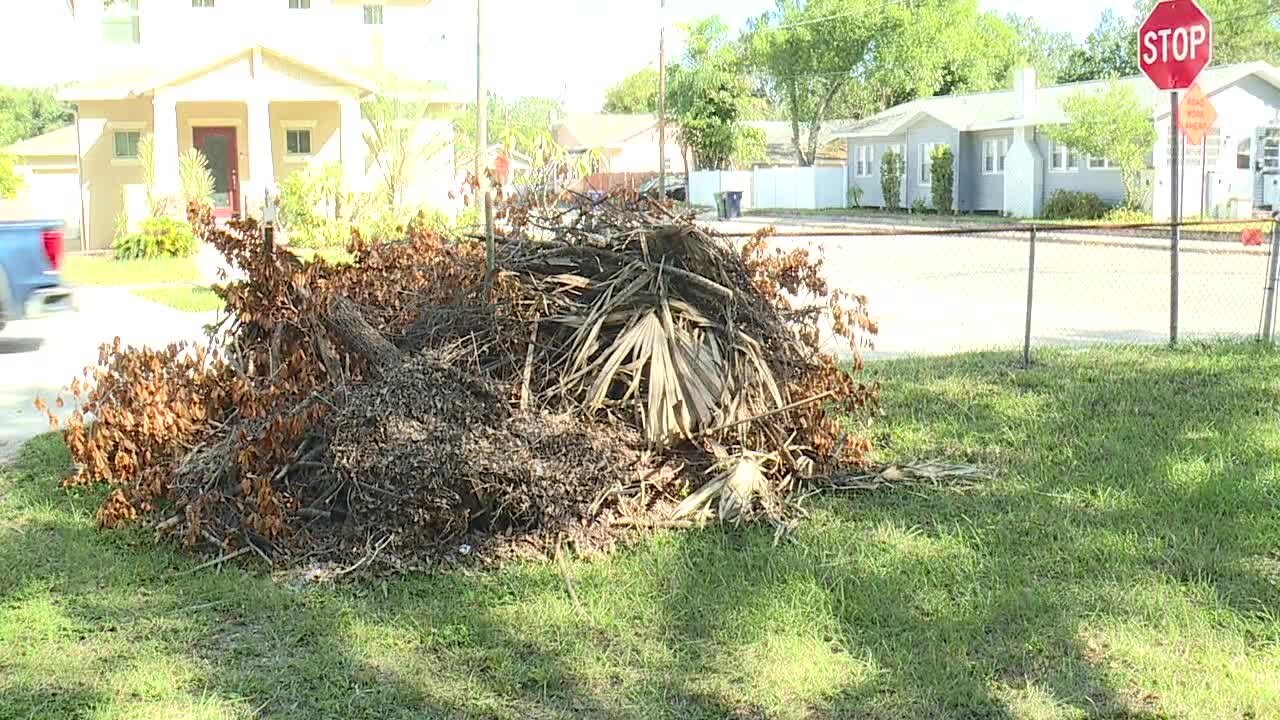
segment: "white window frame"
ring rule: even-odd
[[[857,147],[855,166],[855,177],[862,178],[867,178],[874,177],[875,173],[874,163],[875,159],[875,150],[874,145],[861,145]]]
[[[212,9],[216,7],[216,0],[191,0],[191,9]]]
[[[381,3],[366,3],[362,5],[362,24],[368,27],[382,27],[385,23],[385,5]],[[377,22],[370,22],[371,16],[371,11],[376,9]]]
[[[107,125],[107,130],[110,134],[112,142],[111,148],[112,152],[111,161],[111,166],[141,166],[141,155],[127,156],[116,156],[116,136],[120,133],[139,133],[139,146],[147,135],[145,122],[112,122]]]
[[[288,0],[288,9],[293,10],[311,10],[311,0]]]
[[[1269,172],[1280,170],[1280,135],[1272,133],[1275,131],[1264,131],[1259,146],[1259,155],[1262,171]]]
[[[141,15],[138,0],[122,0],[116,2],[109,8],[104,8],[104,24],[112,18],[110,16],[115,15],[122,19],[127,19],[132,27],[133,40],[127,44],[135,46],[141,44],[140,19]]]
[[[1107,158],[1088,156],[1086,163],[1088,169],[1092,171],[1115,171],[1120,169],[1118,165],[1113,161]]]
[[[280,123],[283,130],[283,139],[284,161],[288,163],[305,163],[316,156],[315,134],[316,122],[312,121],[289,121]],[[289,132],[299,132],[304,130],[308,135],[308,141],[309,153],[298,153],[290,152],[288,148]]]
[[[1076,153],[1068,146],[1051,140],[1050,153],[1050,173],[1067,174],[1079,172],[1079,159]],[[1058,167],[1060,159],[1063,165]]]
[[[936,148],[944,146],[944,143],[932,142],[930,143],[920,143],[919,146],[920,155],[918,167],[918,187],[932,187],[932,153]]]
[[[1006,160],[1011,144],[1011,138],[990,138],[983,141],[982,166],[982,174],[988,176],[1004,175],[1006,167]],[[988,169],[987,160],[991,160],[991,165]]]

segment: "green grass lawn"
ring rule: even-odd
[[[73,254],[65,257],[62,272],[65,280],[72,285],[116,286],[198,282],[202,279],[193,258],[166,258],[146,260],[117,260],[107,255],[93,255]]]
[[[1023,372],[1010,355],[990,354],[876,364],[870,373],[885,384],[886,417],[878,432],[885,459],[940,459],[983,464],[999,476],[974,492],[919,487],[820,499],[790,541],[774,547],[770,528],[668,533],[605,560],[571,562],[569,568],[580,604],[574,604],[556,567],[520,564],[507,569],[295,591],[266,577],[262,563],[179,575],[199,562],[177,550],[155,548],[144,532],[98,533],[92,524],[95,495],[66,494],[54,485],[69,460],[58,438],[49,435],[28,445],[15,466],[0,478],[0,718],[626,718],[800,718],[1201,719],[1280,718],[1280,354],[1230,346],[1044,353],[1039,367]]]
[[[225,305],[222,300],[208,288],[197,286],[174,286],[138,289],[134,291],[135,295],[183,312],[211,312],[223,309]]]

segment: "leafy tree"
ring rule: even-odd
[[[0,199],[10,199],[16,197],[22,186],[22,178],[17,175],[14,166],[14,157],[0,153]]]
[[[74,116],[69,106],[57,100],[51,89],[32,89],[0,86],[0,147],[54,130],[72,123]]]
[[[442,149],[445,143],[435,138],[428,139],[421,136],[422,123],[434,117],[429,102],[403,96],[386,94],[376,96],[362,105],[362,112],[369,125],[364,138],[371,157],[381,172],[386,202],[395,208],[402,203],[405,192],[424,163]]]
[[[1273,0],[1199,0],[1200,5],[1214,22],[1214,64],[1227,64],[1262,60],[1275,64],[1280,63],[1280,5]],[[1139,7],[1143,17],[1155,4],[1155,0],[1139,0]],[[1136,35],[1130,38],[1131,46],[1135,41]]]
[[[768,149],[766,133],[759,128],[744,126],[739,128],[739,132],[732,157],[732,165],[738,168],[749,168],[768,159]]]
[[[915,0],[909,3],[892,0],[777,0],[776,9],[750,23],[745,39],[749,59],[761,78],[761,90],[791,119],[798,160],[803,166],[814,163],[822,122],[841,115],[861,117],[920,96],[991,89],[1007,85],[1010,69],[1024,57],[1018,32],[996,14],[979,12],[977,0]]]
[[[953,212],[955,163],[954,153],[949,145],[941,145],[934,148],[930,158],[932,178],[931,187],[931,197],[935,212],[949,214]]]
[[[505,100],[492,93],[489,98],[488,121],[488,145],[505,144],[525,154],[531,154],[535,148],[531,145],[523,144],[520,138],[531,137],[534,132],[547,130],[564,116],[563,107],[558,100],[541,97],[528,97]],[[466,106],[454,119],[455,151],[457,161],[460,167],[471,167],[475,156],[478,116],[473,102]]]
[[[1097,26],[1090,34],[1083,45],[1073,52],[1062,78],[1062,82],[1076,82],[1134,75],[1139,73],[1137,61],[1137,21],[1120,16],[1112,10],[1105,10]]]
[[[603,111],[607,113],[630,114],[649,114],[658,112],[659,71],[653,68],[646,68],[628,76],[607,91]]]
[[[1066,76],[1071,66],[1072,57],[1077,48],[1076,44],[1071,34],[1066,32],[1056,32],[1042,28],[1034,18],[1010,14],[1004,19],[1016,36],[1020,52],[1020,60],[1032,66],[1045,84],[1054,84]]]
[[[903,179],[906,171],[905,158],[899,153],[891,149],[883,154],[881,164],[881,184],[885,209],[896,211],[900,209]]]
[[[1067,124],[1046,128],[1047,134],[1056,141],[1090,156],[1108,159],[1120,166],[1126,191],[1126,206],[1135,207],[1141,206],[1143,189],[1142,175],[1147,168],[1147,158],[1156,142],[1156,132],[1152,122],[1150,108],[1144,105],[1131,87],[1112,81],[1104,92],[1079,91],[1067,97],[1062,105],[1069,120]]]
[[[848,97],[857,70],[867,67],[875,37],[886,36],[891,29],[885,19],[883,3],[875,0],[778,0],[775,9],[751,22],[744,40],[750,64],[759,76],[762,90],[792,123],[792,138],[798,161],[803,166],[813,166],[817,153],[822,123],[831,118],[842,97]]]
[[[687,28],[689,36],[685,56],[670,72],[669,85],[670,96],[669,109],[677,129],[680,144],[692,151],[697,166],[706,169],[725,169],[731,166],[741,146],[750,144],[752,137],[745,133],[741,123],[751,95],[742,71],[741,54],[728,36],[728,28],[718,16],[692,22]]]

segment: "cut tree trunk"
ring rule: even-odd
[[[324,324],[342,344],[345,349],[365,360],[373,377],[380,377],[388,370],[401,364],[403,357],[397,348],[374,328],[363,316],[359,308],[351,301],[345,298],[337,298],[329,307],[323,319]]]

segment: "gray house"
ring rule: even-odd
[[[904,154],[906,169],[900,202],[906,208],[920,200],[932,206],[929,154],[936,145],[949,145],[956,157],[955,207],[962,212],[988,212],[1020,217],[1040,216],[1045,200],[1056,190],[1092,191],[1111,204],[1125,199],[1121,171],[1106,158],[1088,157],[1050,141],[1041,128],[1067,121],[1062,102],[1076,92],[1106,92],[1108,81],[1038,87],[1034,69],[1016,71],[1012,90],[916,99],[835,131],[836,137],[847,139],[849,186],[862,188],[861,205],[882,207],[881,160],[890,148]],[[1265,62],[1207,68],[1198,82],[1218,111],[1219,121],[1201,149],[1187,147],[1183,206],[1185,216],[1247,217],[1260,210],[1280,208],[1280,70]],[[1143,76],[1118,80],[1133,88],[1142,102],[1149,104],[1159,139],[1153,148],[1151,208],[1157,218],[1169,217],[1169,100]]]

